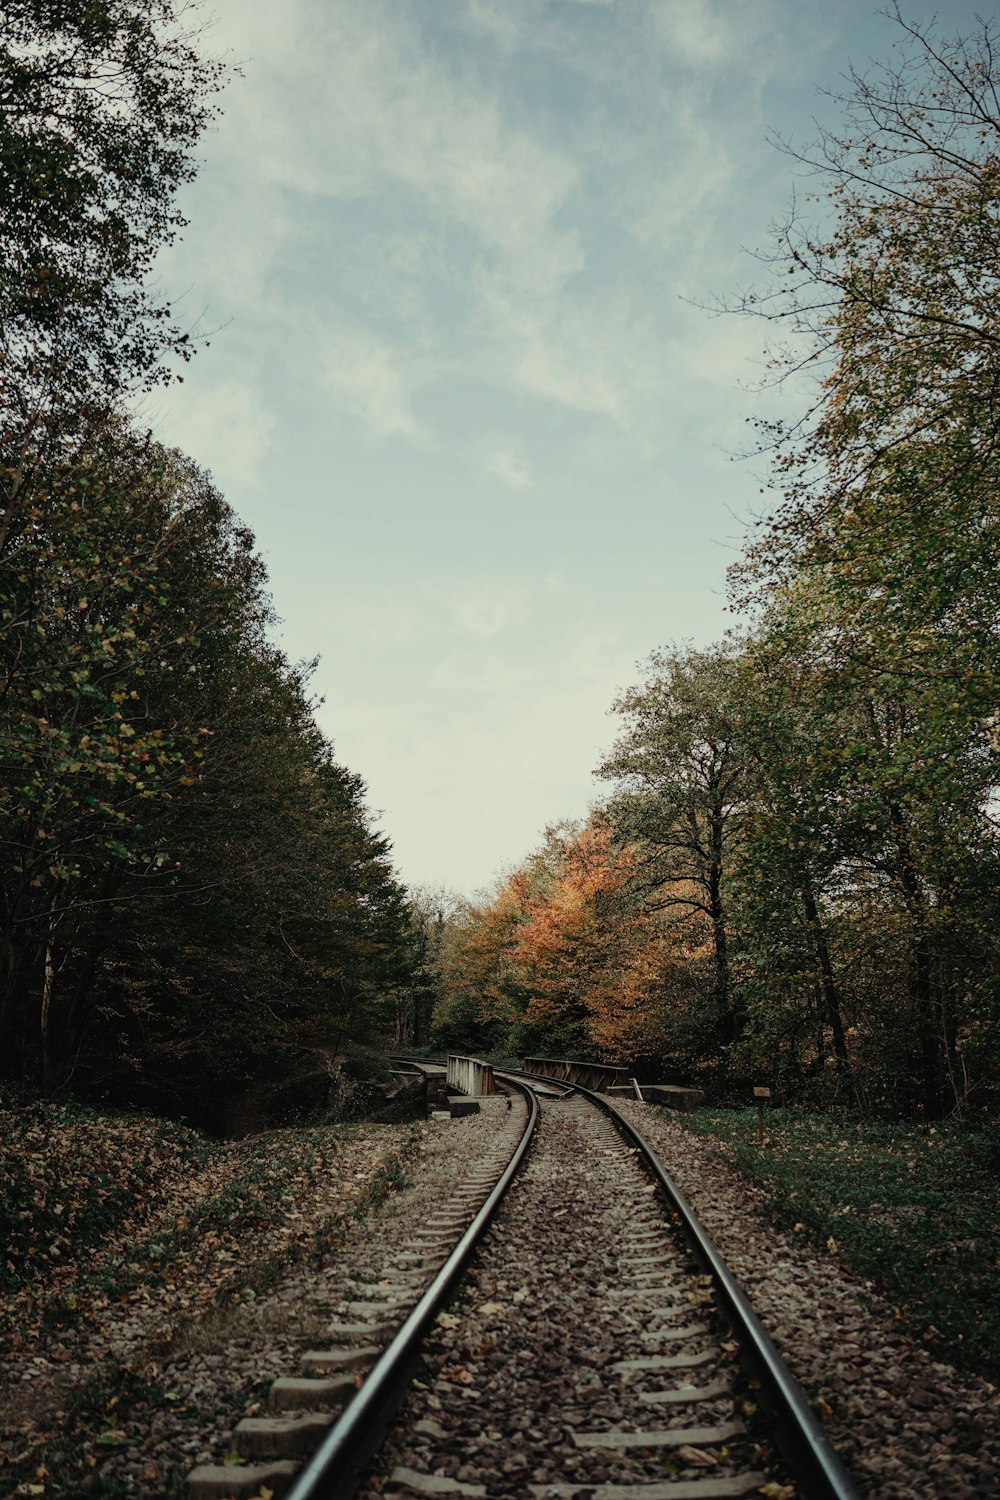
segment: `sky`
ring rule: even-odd
[[[763,462],[745,457],[752,420],[802,396],[761,391],[764,325],[711,309],[762,278],[756,258],[795,193],[810,190],[768,134],[810,142],[848,65],[890,56],[899,30],[861,0],[272,0],[217,0],[203,46],[240,62],[180,206],[190,225],[157,265],[157,287],[204,342],[182,381],[146,400],[142,420],[204,466],[255,534],[269,570],[283,648],[293,660],[317,656],[318,718],[342,762],[361,774],[404,883],[473,895],[538,845],[546,824],[583,816],[605,789],[592,772],[617,735],[611,705],[657,647],[709,644],[735,623],[726,606],[725,573],[762,506]],[[970,25],[975,6],[952,0],[949,23]],[[905,15],[928,20],[931,8],[913,3]]]

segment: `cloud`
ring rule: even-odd
[[[697,70],[718,70],[735,60],[744,66],[757,64],[758,57],[769,58],[773,67],[776,36],[779,30],[779,12],[766,0],[755,0],[753,7],[735,6],[725,0],[651,0],[650,11],[654,26],[670,55]]]
[[[209,322],[256,315],[252,349],[227,333],[222,376],[290,390],[318,415],[331,412],[375,442],[392,441],[459,453],[491,481],[516,492],[533,486],[535,468],[517,436],[490,444],[490,424],[457,425],[452,412],[471,380],[495,392],[506,419],[523,403],[631,436],[646,460],[669,442],[672,412],[684,402],[689,350],[678,339],[677,290],[703,291],[723,214],[742,170],[747,101],[768,71],[769,4],[747,16],[708,0],[635,0],[634,6],[466,3],[445,7],[405,0],[292,0],[284,7],[222,0],[222,29],[245,44],[246,78],[229,87],[211,182],[212,214],[192,209],[198,236],[195,276],[180,252],[173,285],[190,284],[193,315],[207,306]]]
[[[400,437],[418,441],[421,431],[412,411],[412,394],[417,382],[403,352],[361,324],[338,320],[328,325],[320,356],[320,376],[323,395],[341,414],[359,419],[371,433],[382,438]]]
[[[276,427],[275,415],[263,404],[259,391],[253,386],[233,378],[224,378],[213,386],[211,402],[206,402],[194,381],[172,389],[170,397],[170,443],[181,448],[201,463],[209,463],[215,480],[224,492],[253,484],[260,466],[270,450]],[[141,419],[159,427],[164,403],[160,395],[144,401],[139,413]]]
[[[483,468],[487,474],[497,479],[505,486],[517,492],[534,488],[534,480],[530,469],[525,460],[519,444],[515,443],[507,443],[492,449],[484,459]]]

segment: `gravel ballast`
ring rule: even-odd
[[[825,1254],[773,1226],[762,1212],[763,1193],[725,1163],[713,1143],[691,1133],[656,1106],[616,1101],[622,1113],[649,1141],[729,1263],[775,1343],[822,1419],[828,1436],[846,1462],[864,1494],[878,1500],[993,1500],[1000,1491],[1000,1393],[988,1383],[962,1377],[910,1334],[894,1308],[879,1297],[873,1285],[850,1274],[833,1253]]]
[[[56,1362],[51,1349],[28,1353],[6,1367],[3,1486],[8,1477],[42,1486],[26,1493],[60,1496],[117,1493],[169,1500],[188,1496],[187,1476],[195,1464],[221,1463],[232,1450],[232,1431],[241,1418],[261,1416],[270,1382],[299,1373],[303,1349],[328,1342],[328,1327],[352,1294],[352,1285],[370,1280],[402,1245],[476,1170],[508,1127],[505,1101],[499,1108],[460,1120],[397,1126],[357,1127],[345,1134],[327,1191],[300,1205],[299,1238],[328,1230],[331,1202],[338,1207],[338,1234],[318,1263],[293,1265],[267,1290],[246,1301],[174,1319],[165,1341],[163,1300],[154,1294],[99,1308],[72,1345],[70,1359]],[[401,1158],[405,1163],[406,1183],[394,1191],[383,1181],[381,1202],[370,1203],[373,1179]]]
[[[734,1349],[719,1351],[711,1293],[680,1251],[666,1247],[662,1218],[649,1184],[608,1123],[588,1124],[578,1102],[544,1104],[542,1133],[453,1307],[439,1320],[401,1425],[378,1460],[381,1493],[442,1493],[566,1500],[578,1491],[598,1498],[617,1485],[731,1483],[775,1481]],[[490,1100],[479,1115],[412,1126],[360,1128],[343,1144],[339,1179],[305,1206],[304,1236],[328,1223],[330,1200],[349,1211],[322,1257],[290,1268],[256,1298],[176,1320],[164,1341],[164,1302],[140,1296],[104,1308],[60,1361],[44,1346],[7,1364],[5,1439],[12,1493],[68,1496],[104,1493],[181,1500],[192,1468],[234,1458],[233,1433],[240,1419],[265,1417],[268,1386],[300,1374],[303,1350],[329,1346],[331,1319],[358,1319],[392,1275],[406,1276],[408,1249],[459,1193],[472,1203],[483,1163],[515,1132],[504,1100]],[[830,1255],[773,1227],[762,1210],[763,1194],[723,1161],[714,1143],[694,1135],[657,1107],[621,1102],[622,1113],[648,1138],[726,1257],[866,1497],[881,1500],[986,1500],[1000,1491],[1000,1397],[992,1386],[959,1375],[913,1336],[892,1307]],[[376,1167],[403,1158],[409,1182],[375,1203],[366,1200]],[[666,1402],[648,1399],[667,1388],[682,1393]],[[653,1444],[638,1439],[651,1431],[667,1435]],[[411,1302],[423,1283],[414,1266]],[[696,1433],[680,1444],[670,1433]]]
[[[426,1344],[421,1370],[395,1429],[378,1457],[378,1479],[365,1494],[459,1494],[560,1500],[611,1493],[605,1486],[712,1483],[702,1494],[748,1494],[779,1475],[754,1431],[755,1407],[735,1360],[737,1348],[716,1321],[711,1290],[668,1224],[652,1185],[607,1117],[580,1098],[542,1103],[542,1123],[526,1164],[499,1212],[460,1294]]]

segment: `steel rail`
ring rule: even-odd
[[[735,1277],[689,1203],[648,1142],[607,1098],[576,1084],[576,1090],[610,1116],[626,1139],[638,1148],[648,1168],[664,1192],[671,1207],[678,1215],[697,1260],[711,1277],[741,1343],[741,1354],[767,1394],[769,1411],[779,1449],[804,1487],[804,1500],[860,1500],[860,1492],[845,1465],[828,1440],[799,1383],[787,1367]]]
[[[367,1477],[369,1467],[403,1399],[425,1335],[452,1292],[525,1155],[537,1125],[539,1111],[536,1096],[519,1080],[511,1080],[526,1096],[529,1116],[522,1137],[503,1173],[440,1270],[372,1368],[368,1376],[286,1494],[285,1500],[352,1500]]]

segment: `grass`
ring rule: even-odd
[[[1000,1227],[997,1210],[997,1180],[1000,1173],[1000,1127],[973,1129],[959,1124],[911,1125],[842,1118],[786,1108],[767,1111],[765,1146],[756,1146],[756,1110],[700,1111],[677,1118],[693,1131],[720,1141],[725,1157],[765,1191],[767,1209],[785,1226],[836,1253],[843,1263],[878,1287],[932,1350],[967,1372],[1000,1383]]]

